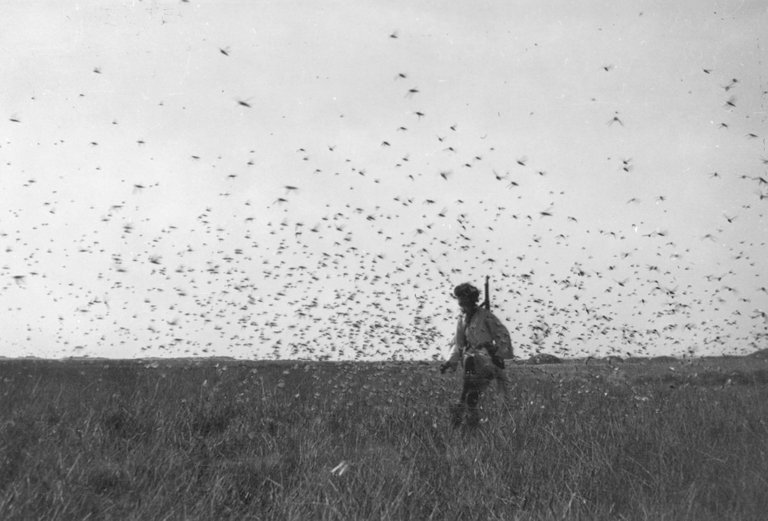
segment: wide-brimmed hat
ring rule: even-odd
[[[455,287],[453,293],[455,298],[465,300],[469,300],[473,302],[478,302],[480,295],[480,291],[475,287],[469,283],[462,283]]]

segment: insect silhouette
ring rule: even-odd
[[[618,112],[616,112],[612,119],[608,122],[608,125],[613,125],[613,123],[617,123],[622,126],[624,126],[624,124],[622,120],[618,117]]]

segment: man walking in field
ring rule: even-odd
[[[451,407],[451,419],[454,425],[461,424],[466,413],[467,425],[474,426],[479,423],[479,412],[478,407],[481,394],[495,379],[500,390],[507,396],[506,379],[504,372],[504,358],[512,358],[513,352],[509,331],[490,310],[478,305],[480,291],[469,283],[463,283],[454,288],[454,296],[457,300],[462,312],[458,322],[450,358],[440,366],[441,374],[450,369],[454,372],[460,361],[464,369],[462,393],[458,404]]]

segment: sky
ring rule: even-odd
[[[468,281],[481,288],[488,275],[493,310],[509,328],[518,357],[544,352],[566,357],[743,354],[768,347],[768,160],[767,7],[760,1],[426,1],[148,1],[7,2],[0,25],[0,66],[5,73],[0,96],[0,310],[0,356],[125,358],[213,356],[339,360],[438,359],[447,356],[459,311],[450,293],[455,285]]]

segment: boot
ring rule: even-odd
[[[457,427],[461,425],[463,421],[464,411],[464,405],[460,403],[459,404],[455,404],[449,407],[449,414],[451,423],[453,427]]]
[[[480,414],[478,408],[470,408],[467,413],[467,427],[477,427],[480,423]]]

